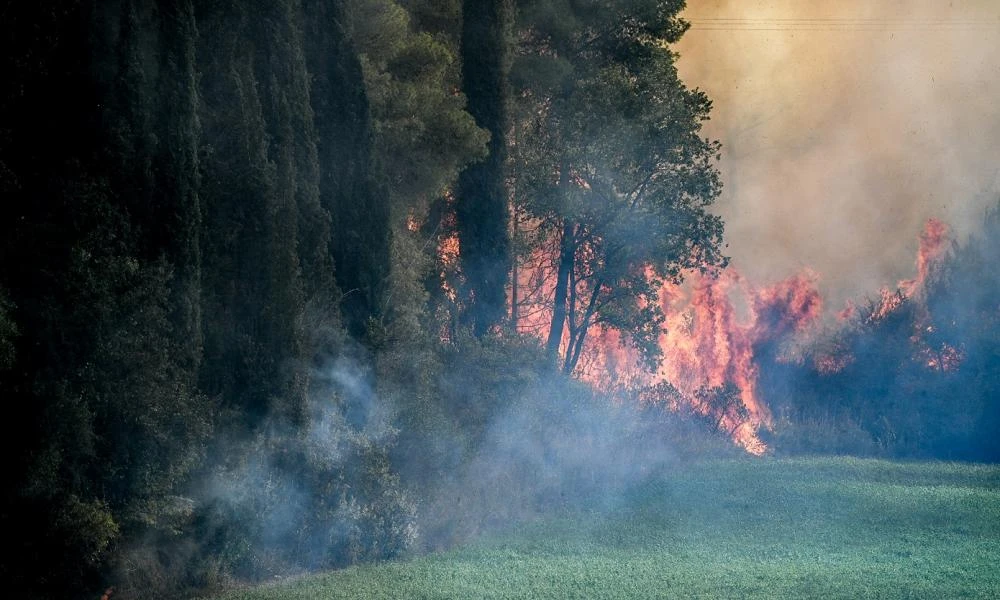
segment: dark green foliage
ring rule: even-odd
[[[505,182],[507,153],[507,74],[509,70],[509,44],[512,7],[509,0],[463,0],[461,44],[462,68],[462,88],[469,100],[469,110],[478,125],[490,132],[489,153],[484,160],[469,166],[461,173],[457,183],[455,212],[462,272],[465,279],[461,297],[464,304],[464,321],[471,326],[476,335],[482,335],[502,322],[506,309],[506,288],[510,266],[508,200]]]
[[[209,406],[194,387],[200,353],[197,164],[195,158],[198,136],[193,51],[193,15],[187,2],[158,7],[129,2],[92,4],[80,2],[12,9],[5,31],[5,76],[13,92],[4,96],[2,159],[6,191],[1,272],[12,310],[4,316],[18,326],[12,363],[0,382],[4,396],[22,411],[17,430],[5,437],[5,453],[13,467],[3,500],[4,529],[10,533],[10,548],[25,548],[2,565],[13,594],[29,586],[33,595],[63,597],[90,592],[119,539],[170,527],[174,508],[170,499],[198,457],[209,428]]]
[[[321,204],[334,218],[329,248],[336,267],[336,281],[342,293],[340,306],[348,332],[357,337],[365,335],[370,319],[377,319],[381,313],[390,259],[390,216],[387,190],[379,187],[371,172],[372,135],[370,110],[359,61],[342,29],[341,3],[333,0],[303,0],[304,52],[307,66],[312,78],[311,105],[315,120],[320,178],[319,191]]]
[[[424,285],[435,263],[437,238],[442,232],[428,215],[432,202],[444,194],[465,164],[484,156],[487,137],[465,110],[465,97],[456,91],[460,82],[457,55],[457,39],[416,29],[409,12],[391,0],[363,0],[345,6],[345,28],[359,53],[373,120],[373,168],[388,195],[392,225],[391,272],[380,323],[384,337],[402,342],[423,345],[424,332],[434,328],[428,314],[428,292]],[[457,23],[461,14],[456,7],[452,13],[437,12],[439,17]],[[437,277],[432,277],[431,291],[436,291]]]
[[[212,3],[199,17],[203,71],[202,116],[205,131],[202,196],[205,206],[204,250],[205,254],[205,366],[201,373],[202,388],[223,400],[224,406],[237,412],[251,428],[274,411],[283,411],[292,419],[303,411],[304,378],[288,367],[288,361],[302,352],[301,315],[304,293],[298,254],[297,151],[304,154],[307,169],[310,156],[289,132],[295,125],[293,108],[308,110],[308,89],[303,85],[282,87],[274,80],[272,60],[292,59],[281,45],[288,42],[291,15],[287,6],[275,4],[262,14],[249,14],[243,5]],[[292,66],[285,64],[279,71],[287,77]]]
[[[477,128],[474,121],[465,110],[465,96],[457,91],[459,83],[458,62],[453,40],[414,29],[409,13],[390,0],[369,0],[353,3],[348,15],[348,32],[360,54],[374,125],[373,156],[378,175],[384,180],[391,199],[394,223],[408,216],[422,219],[430,201],[443,193],[466,163],[484,156],[487,133]]]
[[[348,393],[334,394],[325,373],[331,360],[345,350],[338,312],[342,309],[348,332],[371,343],[368,324],[379,314],[388,266],[388,205],[371,174],[371,124],[359,62],[341,30],[338,2],[283,2],[257,11],[242,3],[206,3],[199,19],[202,35],[205,205],[206,353],[201,385],[222,399],[224,414],[236,421],[212,445],[220,464],[205,474],[208,488],[193,523],[202,554],[192,562],[216,560],[222,571],[253,579],[291,571],[329,567],[392,556],[410,543],[412,510],[385,457],[392,437],[378,437],[343,420],[353,402]]]
[[[11,313],[13,308],[2,289],[0,289],[0,371],[7,370],[15,364],[16,355],[15,346],[15,339],[18,335],[19,331],[16,324],[13,320]]]
[[[125,0],[11,6],[4,10],[0,143],[0,392],[15,410],[2,442],[9,469],[0,511],[7,542],[0,572],[9,594],[36,597],[95,597],[111,582],[123,597],[158,597],[187,587],[222,582],[236,562],[196,544],[206,533],[210,494],[195,483],[246,464],[255,449],[286,457],[273,471],[290,484],[315,483],[317,506],[301,508],[299,535],[335,520],[350,533],[317,545],[322,561],[291,556],[299,546],[282,546],[282,565],[317,566],[388,556],[407,545],[411,515],[385,454],[392,438],[376,439],[346,427],[329,433],[330,444],[355,447],[335,469],[316,458],[322,452],[294,428],[311,426],[311,400],[332,392],[313,372],[343,346],[331,246],[350,232],[334,227],[323,189],[350,218],[336,224],[369,232],[347,256],[356,261],[341,272],[364,282],[365,309],[353,315],[357,322],[374,313],[387,267],[388,221],[368,174],[370,127],[358,60],[337,25],[338,2],[325,2],[329,20],[314,22],[299,1],[268,4]],[[225,536],[259,557],[277,542],[252,536],[235,523]],[[320,77],[309,71],[308,53],[326,69]],[[283,498],[260,496],[255,502],[280,506]]]

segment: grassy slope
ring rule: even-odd
[[[232,593],[225,599],[513,598],[1000,598],[1000,467],[934,463],[904,463],[841,459],[737,460],[700,463],[635,489],[610,513],[565,515],[454,551],[401,562],[352,568],[285,584]]]

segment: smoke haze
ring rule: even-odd
[[[838,311],[847,300],[877,293],[877,289],[914,276],[919,232],[929,217],[947,221],[959,242],[979,228],[985,208],[995,203],[1000,179],[1000,114],[995,103],[1000,94],[1000,5],[991,1],[946,2],[934,0],[902,1],[692,0],[683,16],[693,24],[677,48],[681,75],[689,86],[704,89],[715,103],[706,134],[724,143],[721,168],[726,186],[716,208],[726,221],[728,249],[736,268],[754,281],[776,281],[808,267],[818,271],[828,313]]]

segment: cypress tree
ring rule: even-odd
[[[334,217],[329,247],[335,267],[336,283],[342,294],[340,306],[347,329],[355,338],[365,337],[372,319],[381,318],[384,293],[390,265],[390,207],[388,194],[378,188],[371,171],[372,136],[370,111],[360,64],[341,27],[341,5],[336,0],[303,0],[307,67],[312,75],[311,102],[315,118],[320,176],[319,194],[321,205]]]
[[[463,89],[468,99],[468,109],[479,126],[490,132],[489,154],[483,161],[469,166],[460,174],[457,189],[456,220],[460,246],[461,267],[465,277],[464,302],[464,322],[472,327],[475,334],[482,335],[504,319],[506,301],[505,291],[510,260],[507,201],[504,168],[506,160],[506,76],[508,69],[507,33],[510,10],[508,0],[464,0],[461,48]]]
[[[196,52],[197,31],[192,0],[172,0],[158,3],[159,20],[158,39],[160,45],[155,115],[158,144],[154,160],[154,189],[159,198],[155,205],[160,208],[158,218],[165,222],[162,246],[174,268],[171,290],[171,309],[176,339],[183,354],[179,357],[192,385],[196,382],[202,348],[200,291],[201,287],[201,258],[200,237],[202,226],[202,212],[199,192],[198,151],[200,143],[200,123],[198,117],[198,104]]]
[[[306,77],[294,63],[295,31],[291,23],[293,7],[286,3],[270,4],[252,15],[242,2],[205,2],[199,6],[202,115],[204,133],[202,194],[205,207],[205,224],[203,228],[205,315],[205,365],[201,374],[202,389],[221,400],[252,431],[275,411],[295,419],[302,410],[304,392],[302,372],[290,367],[302,354],[301,318],[305,295],[299,256],[299,211],[297,195],[301,187],[296,156],[304,144],[295,139],[296,111],[302,109],[304,86],[288,81]]]
[[[16,331],[13,366],[2,378],[3,395],[26,411],[6,455],[17,465],[3,502],[4,524],[20,557],[4,564],[4,579],[39,596],[67,597],[89,590],[120,536],[141,537],[167,525],[169,499],[193,464],[206,433],[204,406],[193,385],[200,354],[197,233],[199,226],[195,149],[198,143],[193,55],[194,25],[189,3],[118,2],[58,2],[9,12],[12,36],[4,39],[4,78],[15,91],[4,95],[0,161],[9,198],[0,266]]]

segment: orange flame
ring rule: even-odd
[[[929,369],[944,372],[955,371],[965,359],[964,350],[943,342],[939,348],[932,347],[925,336],[934,332],[934,327],[926,303],[927,285],[934,270],[945,257],[951,232],[946,223],[932,217],[927,221],[919,239],[919,247],[916,260],[917,273],[915,278],[900,281],[896,292],[891,292],[883,287],[875,309],[868,318],[869,322],[877,322],[885,318],[899,308],[906,299],[915,302],[916,314],[913,334],[909,339],[914,348],[914,359],[923,364]]]
[[[950,233],[947,224],[935,218],[930,218],[925,224],[924,228],[919,237],[919,247],[916,260],[917,274],[915,278],[900,281],[897,285],[897,291],[891,291],[887,288],[880,289],[880,299],[876,304],[876,308],[868,318],[872,322],[880,321],[893,312],[907,299],[920,299],[923,295],[929,278],[933,269],[943,258],[946,252]]]
[[[922,292],[926,284],[932,268],[943,258],[947,248],[947,243],[949,236],[949,228],[945,223],[935,218],[931,218],[926,223],[924,229],[920,235],[919,249],[916,262],[917,270],[917,275],[916,279],[900,283],[900,287],[910,295]]]
[[[589,334],[587,347],[578,366],[579,378],[611,391],[625,387],[651,388],[668,382],[695,410],[707,415],[713,410],[720,427],[730,433],[734,440],[751,453],[762,454],[767,448],[757,436],[758,427],[771,425],[771,416],[766,404],[758,395],[755,351],[762,343],[780,340],[802,330],[820,316],[821,304],[814,273],[807,271],[768,287],[753,286],[732,267],[715,278],[695,272],[687,274],[687,282],[680,285],[666,283],[658,290],[660,307],[665,317],[664,329],[658,337],[663,359],[657,372],[649,373],[640,368],[639,354],[618,331],[597,327]],[[543,249],[534,252],[519,269],[519,286],[523,291],[523,310],[519,310],[518,331],[542,337],[548,332],[555,267],[552,249]],[[728,385],[737,387],[743,410],[710,407],[698,397],[706,390],[720,389]],[[742,319],[734,303],[735,296],[747,307]]]
[[[772,415],[765,401],[759,397],[757,353],[766,345],[773,348],[801,334],[818,321],[822,310],[817,273],[807,270],[769,286],[754,286],[731,267],[715,278],[695,272],[687,274],[685,284],[663,284],[658,291],[660,307],[666,319],[658,341],[664,357],[658,371],[650,373],[640,367],[639,352],[617,331],[596,327],[588,335],[588,345],[577,367],[578,377],[611,392],[617,389],[673,390],[696,411],[713,418],[748,452],[761,455],[767,448],[757,435],[758,428],[771,426]],[[533,253],[518,265],[518,331],[543,339],[548,333],[551,318],[558,245],[550,240],[537,246]],[[929,219],[921,235],[914,279],[901,280],[894,291],[884,287],[867,318],[872,323],[887,317],[911,297],[922,301],[932,270],[945,256],[949,234],[947,225],[937,219]],[[921,341],[917,333],[915,357],[934,370],[952,371],[965,359],[963,350],[944,344],[936,350]],[[829,352],[812,356],[814,367],[824,374],[839,372],[855,360],[844,348],[833,348]],[[720,408],[705,400],[706,390],[723,389],[728,385],[738,390],[740,407]],[[836,316],[843,323],[858,315],[858,308],[850,302]],[[569,334],[565,329],[561,348],[565,352]],[[657,399],[676,404],[677,397]],[[650,402],[656,395],[642,394]]]
[[[758,369],[754,354],[762,343],[780,340],[805,328],[820,316],[821,300],[816,287],[816,274],[804,272],[767,287],[754,287],[731,268],[718,279],[695,275],[691,277],[690,292],[686,294],[680,286],[663,286],[661,305],[667,317],[666,328],[659,341],[664,353],[664,361],[656,376],[657,380],[668,381],[689,397],[702,387],[717,388],[730,383],[739,389],[741,401],[747,412],[745,418],[727,414],[722,416],[722,422],[733,434],[734,439],[752,453],[760,455],[766,448],[756,435],[757,428],[771,425],[771,415],[767,405],[758,395]],[[739,294],[748,306],[747,315],[741,320],[732,301]]]

